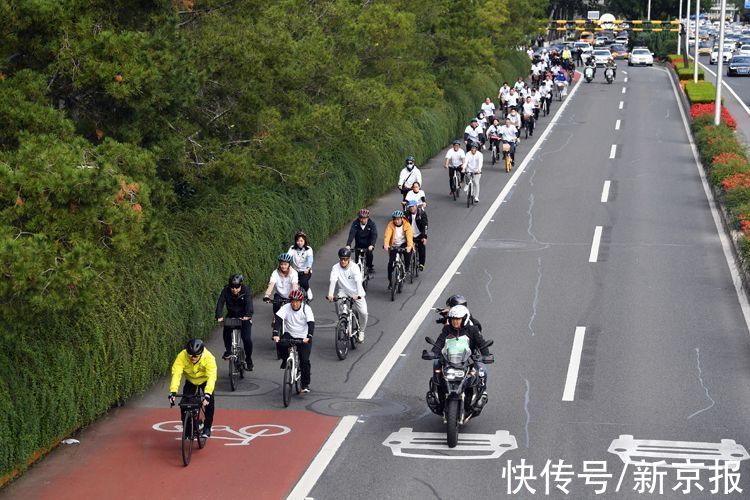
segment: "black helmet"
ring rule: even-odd
[[[454,294],[448,298],[446,302],[446,306],[450,308],[460,305],[467,306],[467,301],[464,296],[458,294]]]
[[[193,339],[187,342],[186,348],[187,354],[192,356],[201,355],[204,350],[204,342],[200,339]]]
[[[338,250],[338,257],[341,258],[351,257],[351,253],[352,253],[350,249],[345,247],[343,247]]]
[[[461,145],[461,141],[457,139],[452,142],[452,145]]]
[[[229,286],[234,288],[239,287],[243,284],[244,278],[242,274],[234,274],[229,278],[228,283]]]

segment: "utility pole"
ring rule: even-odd
[[[686,0],[686,25],[685,48],[684,67],[686,70],[689,66],[689,46],[690,24],[690,6],[691,0]]]
[[[682,31],[682,24],[681,25],[681,29],[678,33],[677,54],[680,55],[681,53]],[[683,1],[679,0],[679,11],[678,20],[682,23],[682,19]]]
[[[724,39],[725,27],[726,5],[726,0],[721,0],[721,11],[719,35],[718,60],[716,93],[714,119],[714,123],[717,127],[720,123],[721,109],[721,99],[723,75],[723,59]]]
[[[694,82],[697,83],[698,81],[699,55],[699,34],[700,0],[696,0],[696,20],[694,41],[695,45],[694,50]]]
[[[648,0],[647,7],[647,20],[650,21],[651,19],[651,0]]]

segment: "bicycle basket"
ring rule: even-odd
[[[509,152],[511,148],[510,145],[511,144],[505,143],[502,146],[503,153],[504,152]]]
[[[224,321],[224,325],[225,327],[234,328],[241,328],[242,324],[242,322],[240,318],[225,318]]]
[[[469,338],[466,336],[461,336],[457,338],[448,338],[442,351],[442,354],[449,363],[454,364],[465,364],[470,357],[471,353],[469,342]]]

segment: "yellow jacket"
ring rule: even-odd
[[[197,363],[193,364],[187,354],[186,350],[182,350],[177,356],[172,366],[171,371],[172,375],[170,387],[170,392],[177,392],[179,388],[183,373],[187,380],[197,386],[206,383],[204,393],[209,394],[213,394],[217,377],[217,367],[215,357],[205,348],[201,357]]]
[[[392,219],[388,224],[385,231],[384,238],[384,246],[390,247],[393,246],[395,238],[395,225]],[[413,231],[411,226],[408,221],[404,217],[403,222],[404,233],[406,240],[407,248],[413,249]]]

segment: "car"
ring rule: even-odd
[[[710,55],[712,51],[712,43],[708,40],[704,40],[699,43],[698,49],[698,53],[699,55],[704,54]]]
[[[629,54],[628,50],[626,45],[622,44],[613,44],[610,48],[613,58],[616,59],[620,58],[623,59],[627,59]]]
[[[727,76],[750,75],[750,56],[739,56],[739,55],[732,58],[728,65]]]
[[[582,49],[582,53],[585,55],[590,54],[593,50],[593,48],[590,43],[586,42],[580,42],[580,41],[574,43],[574,50]]]
[[[745,56],[746,55],[750,55],[750,44],[745,44],[747,45],[742,45],[737,49],[735,51],[735,55],[741,55]]]
[[[727,62],[731,60],[733,56],[733,50],[731,45],[725,45],[723,48],[723,62]],[[710,64],[717,64],[718,60],[718,45],[714,45],[710,58]]]
[[[605,36],[600,35],[596,37],[595,42],[595,46],[601,46],[605,45],[608,40],[610,39],[608,36],[604,35]]]
[[[639,65],[644,65],[653,66],[653,55],[650,50],[646,48],[639,47],[633,49],[630,53],[628,59],[628,66]]]
[[[594,62],[596,66],[605,66],[613,61],[613,56],[611,51],[607,49],[595,49],[593,53]]]

